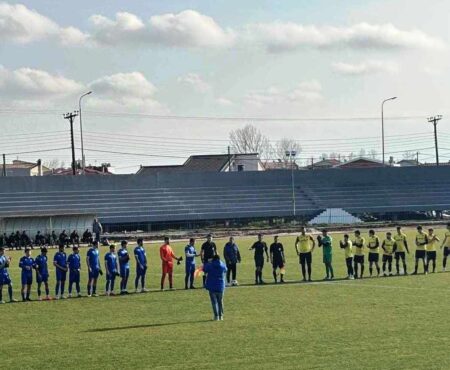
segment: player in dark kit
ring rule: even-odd
[[[262,234],[258,234],[258,239],[252,246],[249,250],[254,250],[255,270],[255,283],[256,285],[265,283],[262,279],[262,272],[264,265],[264,252],[268,263],[269,261],[268,249],[266,243],[261,239],[263,238]]]
[[[284,267],[286,262],[285,259],[284,248],[282,244],[278,242],[278,236],[274,236],[274,242],[270,246],[269,250],[270,258],[273,268],[273,275],[275,283],[277,283],[277,269],[281,270],[280,271],[280,282],[284,284]]]
[[[201,247],[200,257],[203,264],[204,265],[209,262],[211,262],[213,258],[217,253],[217,249],[216,245],[212,240],[212,235],[208,233],[206,242],[203,243]],[[206,274],[204,274],[203,277],[203,286],[205,286],[206,278]]]

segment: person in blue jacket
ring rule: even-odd
[[[226,263],[227,270],[227,274],[226,276],[228,285],[237,286],[238,284],[236,279],[237,267],[237,263],[241,263],[241,258],[238,246],[236,244],[233,237],[230,237],[229,241],[225,244],[224,249],[223,255]]]
[[[211,262],[206,263],[203,269],[206,275],[205,289],[209,291],[210,298],[211,302],[215,321],[222,321],[224,313],[223,297],[225,289],[225,273],[227,272],[227,268],[223,262],[220,259],[219,255],[215,254],[213,257]]]

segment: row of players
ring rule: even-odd
[[[0,237],[0,246],[6,247],[11,250],[15,249],[18,250],[27,247],[33,248],[35,246],[47,246],[64,245],[67,247],[70,245],[79,247],[81,243],[91,244],[93,240],[93,233],[87,228],[80,239],[80,237],[77,230],[74,230],[68,235],[64,229],[58,236],[55,231],[54,231],[43,234],[38,230],[33,240],[28,235],[25,230],[21,232],[19,231],[13,232],[8,236],[5,232]]]
[[[396,272],[400,275],[400,261],[402,262],[403,274],[407,275],[406,253],[410,253],[406,236],[399,226],[394,236],[388,231],[382,243],[372,229],[366,242],[359,230],[355,230],[353,242],[347,233],[338,245],[345,251],[345,260],[349,279],[363,278],[364,272],[366,248],[368,249],[369,272],[372,277],[374,264],[379,277],[381,271],[379,263],[381,249],[384,276],[392,275],[393,257],[396,261]],[[31,286],[33,282],[33,269],[36,273],[38,299],[41,300],[41,287],[45,287],[45,300],[50,299],[48,281],[49,277],[47,251],[44,246],[40,255],[33,259],[29,248],[25,248],[25,255],[19,260],[19,266],[22,270],[21,278],[22,286],[22,301],[30,300]],[[75,284],[76,295],[81,296],[80,282],[81,260],[78,247],[74,245],[72,254],[67,257],[62,244],[52,260],[56,270],[55,299],[64,298],[65,283],[69,272],[69,297],[72,297],[72,289]],[[283,246],[276,235],[269,249],[261,234],[256,241],[249,249],[254,251],[255,271],[255,284],[264,284],[262,274],[265,260],[271,261],[274,281],[278,283],[278,271],[280,276],[280,283],[284,282],[285,266],[286,260]],[[128,294],[127,287],[130,270],[130,259],[127,247],[127,241],[122,241],[117,254],[115,245],[110,245],[110,251],[104,256],[106,277],[106,295],[114,295],[115,277],[120,277],[120,294]],[[415,239],[415,275],[418,271],[419,260],[423,261],[424,274],[428,273],[431,261],[433,273],[436,271],[436,259],[437,245],[440,241],[431,228],[426,234],[419,225]],[[206,242],[202,244],[200,255],[195,248],[195,239],[191,238],[185,249],[185,289],[194,289],[195,258],[200,256],[203,264],[209,262],[217,253],[217,246],[212,240],[212,236],[208,234]],[[312,236],[306,233],[305,227],[295,241],[295,248],[298,255],[304,281],[311,281],[312,269],[312,254],[316,246],[316,242]],[[86,260],[88,271],[88,281],[87,292],[88,296],[96,296],[97,282],[99,275],[103,275],[98,248],[98,242],[94,241],[87,253]],[[184,257],[176,257],[170,245],[170,241],[167,236],[159,250],[162,263],[161,290],[164,289],[165,280],[168,275],[170,289],[173,289],[173,259],[180,264]],[[227,284],[236,285],[237,264],[242,262],[239,249],[232,236],[225,245],[223,254],[227,267]],[[145,292],[145,278],[147,270],[147,258],[142,239],[138,239],[134,252],[136,263],[135,292]],[[323,261],[326,272],[325,280],[334,279],[334,272],[332,262],[332,238],[324,229],[317,239],[317,246],[323,250]],[[8,271],[11,259],[4,254],[4,248],[0,246],[0,302],[4,303],[2,296],[3,284],[8,286],[9,298],[13,302],[11,281]],[[443,268],[445,272],[447,257],[450,253],[450,224],[448,224],[444,239],[440,246],[444,251]]]

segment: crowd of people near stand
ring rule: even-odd
[[[438,248],[443,249],[442,267],[446,270],[447,258],[450,254],[450,224],[448,224],[444,239],[440,240],[431,227],[425,231],[418,225],[413,246],[408,244],[407,237],[399,225],[394,233],[388,231],[381,239],[374,230],[369,230],[368,237],[364,238],[359,230],[354,231],[354,235],[344,234],[342,239],[333,248],[333,239],[325,229],[315,238],[302,227],[295,241],[295,250],[299,260],[303,282],[312,281],[312,267],[313,253],[317,247],[322,249],[322,259],[325,269],[325,280],[331,280],[335,278],[333,266],[333,249],[339,246],[344,252],[348,279],[363,279],[366,275],[366,254],[368,264],[369,276],[392,276],[394,259],[396,275],[409,275],[406,256],[415,249],[415,262],[413,274],[418,274],[421,262],[424,274],[435,272]],[[212,235],[208,235],[198,254],[196,247],[196,240],[192,237],[184,250],[184,255],[176,256],[170,244],[170,239],[166,236],[159,250],[162,265],[160,289],[164,290],[167,277],[170,291],[174,289],[173,280],[174,260],[179,264],[185,259],[185,289],[195,289],[194,281],[197,275],[203,274],[203,286],[209,291],[215,319],[219,320],[223,319],[223,293],[226,286],[237,286],[237,267],[241,260],[241,252],[232,236],[224,246],[222,261]],[[97,283],[100,276],[105,274],[105,295],[128,294],[128,280],[130,276],[130,257],[127,240],[121,241],[119,250],[114,244],[105,243],[110,246],[102,265],[99,252],[100,228],[94,228],[94,241],[91,234],[85,233],[90,239],[86,241],[90,246],[85,260],[88,279],[86,294],[89,298],[97,296]],[[79,252],[79,243],[69,237],[63,232],[59,239],[58,250],[52,258],[56,273],[55,280],[55,299],[65,299],[65,284],[68,277],[68,297],[81,297],[80,276],[83,264]],[[50,300],[48,257],[47,245],[40,248],[40,254],[33,259],[31,247],[25,245],[24,254],[17,265],[21,269],[22,301],[30,301],[34,270],[36,276],[38,300]],[[284,283],[286,259],[284,247],[276,234],[268,248],[263,235],[259,234],[256,240],[249,249],[254,252],[255,272],[255,285],[265,284],[263,277],[264,262],[271,262],[274,283]],[[143,239],[139,238],[133,251],[136,270],[133,290],[137,293],[148,291],[145,286],[148,264]],[[0,246],[0,303],[4,303],[3,298],[3,286],[7,286],[10,301],[14,303],[12,284],[8,269],[11,265],[11,258],[5,255],[5,246]],[[72,247],[72,252],[68,257],[64,249],[68,246],[68,239]],[[201,258],[202,265],[197,269],[196,260],[197,256]],[[120,289],[116,292],[116,279],[120,279]]]

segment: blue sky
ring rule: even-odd
[[[391,135],[429,130],[425,119],[429,114],[449,114],[449,21],[450,5],[448,1],[397,0],[383,1],[213,1],[84,1],[70,2],[41,0],[16,2],[0,2],[0,105],[9,111],[0,114],[1,131],[11,134],[25,133],[36,127],[41,131],[59,130],[64,123],[56,112],[74,109],[79,95],[88,89],[95,92],[85,100],[85,124],[89,130],[120,135],[124,130],[131,135],[179,137],[184,140],[195,138],[226,140],[229,131],[249,123],[249,119],[229,121],[165,120],[138,118],[127,114],[274,118],[269,122],[257,122],[258,127],[273,141],[289,136],[302,141],[333,137],[340,139],[379,135],[379,122],[369,120],[285,121],[276,118],[296,117],[305,118],[332,117],[346,118],[378,116],[381,99],[395,95],[400,98],[387,106],[387,117],[412,116],[409,120],[392,120],[386,131]],[[152,158],[146,162],[159,163],[168,159]],[[115,112],[117,116],[103,116],[98,112]],[[133,160],[118,158],[124,166]],[[445,131],[447,124],[444,118],[441,127]],[[28,110],[37,110],[41,114],[30,114]],[[182,161],[173,157],[172,162]]]

